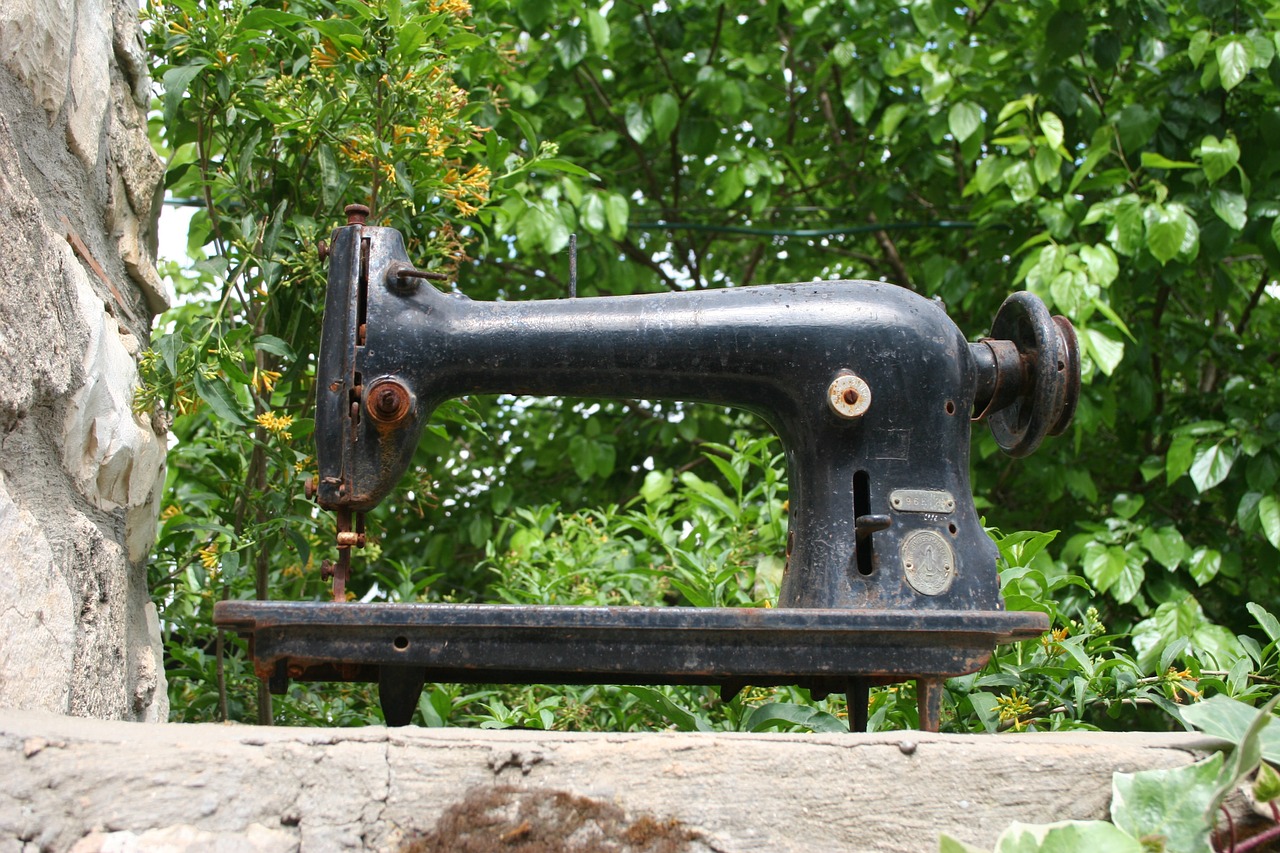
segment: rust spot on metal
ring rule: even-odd
[[[397,425],[407,417],[412,407],[412,397],[408,389],[399,380],[387,379],[376,382],[367,396],[366,407],[370,416],[379,424],[389,426]]]
[[[371,212],[369,207],[359,203],[347,205],[344,209],[347,219],[347,225],[365,225]]]
[[[366,534],[349,531],[345,531],[337,533],[336,542],[338,548],[351,547],[363,548],[366,543]]]

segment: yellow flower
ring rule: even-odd
[[[431,12],[444,12],[453,14],[459,17],[464,17],[471,14],[472,10],[470,4],[467,0],[432,0],[429,7]]]
[[[1064,627],[1046,632],[1041,638],[1041,644],[1047,654],[1055,655],[1062,652],[1061,643],[1068,635],[1068,629]]]
[[[255,367],[251,382],[264,393],[269,393],[273,391],[276,383],[281,377],[281,372],[264,369],[260,370]]]
[[[311,50],[311,61],[314,66],[321,69],[332,68],[336,66],[339,56],[335,48],[328,40],[325,40]]]
[[[1011,722],[1014,729],[1018,730],[1022,724],[1021,718],[1031,713],[1033,709],[1025,697],[1019,695],[1015,688],[1008,696],[997,697],[996,703],[999,719],[1002,723]]]
[[[169,504],[160,514],[160,519],[166,521],[182,513],[181,510],[176,504]]]
[[[202,565],[206,570],[212,572],[218,567],[220,559],[219,551],[216,542],[212,542],[198,550],[199,558]]]
[[[289,440],[293,437],[288,430],[292,424],[293,419],[291,415],[278,415],[273,412],[268,411],[257,416],[256,422],[273,435],[284,440]]]
[[[1187,699],[1199,699],[1203,693],[1194,687],[1188,686],[1188,682],[1194,686],[1199,681],[1192,675],[1189,669],[1177,670],[1170,665],[1164,680],[1172,686],[1172,699],[1180,704],[1183,700],[1178,696],[1180,692],[1186,694]]]

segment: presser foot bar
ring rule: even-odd
[[[639,607],[533,606],[465,604],[386,604],[225,601],[215,604],[215,623],[247,637],[257,675],[269,680],[272,692],[284,693],[289,680],[377,682],[389,725],[408,724],[424,682],[686,684],[720,685],[727,699],[746,686],[799,685],[817,694],[844,693],[851,697],[850,728],[865,728],[865,698],[869,685],[918,680],[922,729],[937,731],[943,679],[976,671],[987,662],[996,644],[1036,637],[1048,629],[1047,615],[1035,612]]]

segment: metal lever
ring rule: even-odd
[[[888,529],[892,523],[890,515],[880,514],[859,515],[855,520],[855,538],[859,544],[869,538],[871,534]]]

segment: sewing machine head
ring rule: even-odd
[[[335,231],[329,252],[329,287],[318,372],[318,503],[339,513],[339,553],[363,541],[348,515],[369,510],[389,493],[409,465],[423,425],[438,404],[454,395],[491,393],[675,399],[737,406],[758,413],[779,433],[787,452],[790,494],[788,565],[780,595],[781,607],[999,609],[995,553],[975,511],[967,475],[971,413],[986,416],[1002,449],[1018,457],[1032,452],[1046,434],[1060,433],[1071,419],[1079,378],[1074,331],[1027,292],[1013,295],[1001,308],[989,339],[970,344],[938,304],[897,286],[868,282],[821,282],[619,297],[489,303],[439,291],[411,267],[398,231],[364,224],[365,208],[352,206],[350,224]]]
[[[822,282],[631,296],[504,303],[477,302],[433,288],[410,264],[398,231],[365,225],[368,209],[353,204],[329,249],[329,284],[318,367],[316,437],[319,475],[308,488],[338,520],[333,602],[222,601],[215,604],[215,622],[248,636],[257,672],[278,693],[293,679],[377,681],[387,723],[402,726],[411,720],[424,681],[713,684],[729,697],[746,685],[803,685],[816,697],[847,692],[851,730],[866,729],[869,686],[916,678],[920,728],[938,730],[944,678],[980,669],[996,643],[1036,636],[1049,626],[1044,613],[1003,611],[994,548],[977,517],[967,476],[971,414],[986,417],[1001,448],[1025,456],[1071,421],[1080,373],[1073,330],[1028,293],[1014,294],[997,313],[990,339],[970,344],[938,304],[899,287],[869,282]],[[351,548],[364,544],[363,514],[388,494],[410,464],[422,427],[437,404],[457,394],[501,393],[680,399],[741,407],[761,415],[780,435],[788,462],[791,513],[786,566],[777,608],[596,607],[345,603]]]

